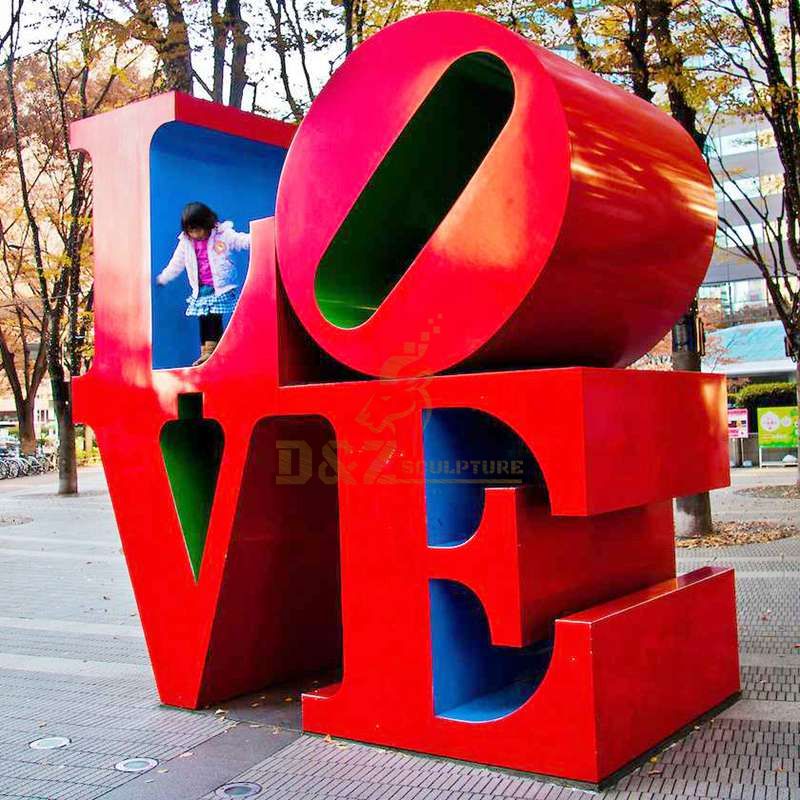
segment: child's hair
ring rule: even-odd
[[[213,210],[203,203],[197,202],[190,202],[184,207],[181,217],[181,227],[184,233],[188,233],[189,229],[199,228],[204,230],[209,233],[212,231],[218,222],[218,216]]]

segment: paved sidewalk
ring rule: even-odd
[[[80,498],[54,497],[52,476],[0,482],[0,747],[0,798],[67,800],[208,800],[245,795],[223,794],[217,788],[232,781],[261,786],[254,798],[380,798],[384,800],[479,800],[489,798],[589,799],[590,793],[473,766],[353,744],[332,743],[299,734],[299,703],[285,701],[288,690],[279,690],[226,704],[227,713],[180,711],[159,706],[102,473],[96,468],[82,470]],[[721,550],[679,550],[680,572],[706,564],[730,564],[737,569],[744,700],[692,733],[602,795],[609,798],[733,798],[744,800],[800,798],[800,648],[800,539]],[[800,523],[800,502],[756,499],[733,493],[742,486],[794,480],[793,470],[736,471],[733,488],[713,495],[717,518],[765,518]],[[116,763],[128,758],[151,758],[159,764],[139,775],[116,771]],[[69,737],[68,746],[47,750],[30,749],[30,742],[47,737]]]
[[[747,495],[739,494],[740,490],[750,487],[793,483],[797,473],[796,467],[760,468],[743,468],[732,470],[732,485],[725,489],[714,492],[712,498],[714,517],[720,521],[765,520],[800,525],[800,503],[766,498],[758,498]]]

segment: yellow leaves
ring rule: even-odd
[[[49,261],[52,266],[50,268],[54,274],[58,274],[62,269],[70,265],[70,259],[67,253],[63,252],[57,255],[50,256]]]
[[[469,0],[429,0],[428,7],[428,11],[440,11],[449,10],[453,11],[474,12],[484,4]]]
[[[61,271],[61,270],[53,268],[49,268],[45,267],[42,271],[43,276],[46,281],[51,281],[58,277]]]
[[[610,15],[599,20],[594,26],[594,30],[598,36],[605,37],[615,37],[621,35],[622,31],[621,25],[622,23],[621,19],[615,17],[614,15],[610,14]]]
[[[763,130],[759,130],[756,135],[758,147],[761,149],[768,149],[776,146],[775,135],[773,129],[765,129]]]
[[[126,70],[118,66],[112,66],[109,71],[109,76],[115,78],[124,85],[129,88],[134,85]]]

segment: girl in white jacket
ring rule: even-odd
[[[235,268],[230,258],[230,252],[250,248],[250,234],[235,232],[230,221],[220,223],[215,212],[203,203],[191,202],[184,207],[181,217],[181,231],[176,249],[168,264],[156,279],[157,285],[163,285],[174,279],[185,270],[193,293],[188,297],[186,315],[199,317],[201,349],[200,357],[194,362],[194,366],[204,363],[212,354],[222,335],[222,315],[233,312],[237,298],[237,286],[235,282]]]

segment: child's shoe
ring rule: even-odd
[[[198,366],[204,364],[210,357],[213,353],[218,343],[216,340],[202,342],[200,357],[194,361],[192,366]]]

